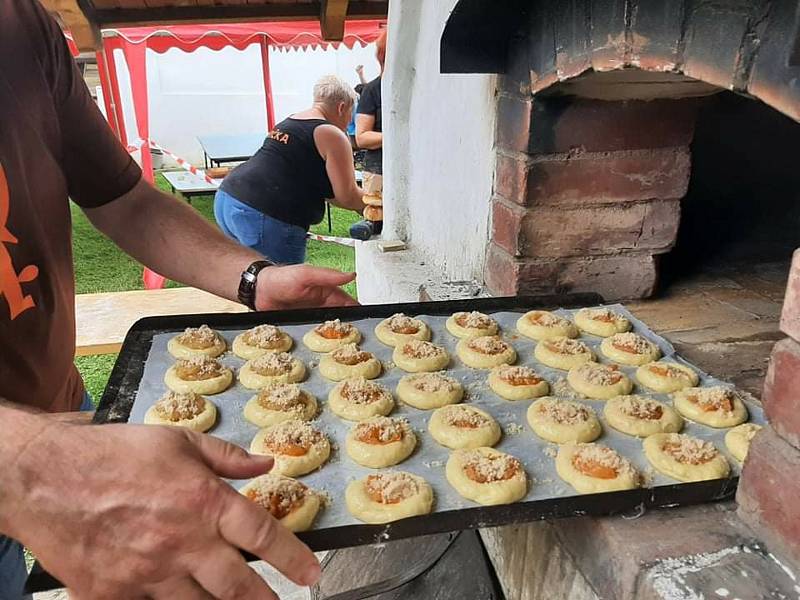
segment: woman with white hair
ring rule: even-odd
[[[225,234],[279,264],[296,264],[305,262],[306,234],[310,226],[321,221],[324,215],[326,201],[336,206],[359,212],[363,211],[362,193],[355,180],[352,149],[346,130],[352,116],[356,95],[348,84],[336,76],[325,76],[314,85],[314,100],[311,108],[292,115],[275,126],[254,156],[234,169],[224,180],[215,197],[214,211],[217,222]]]

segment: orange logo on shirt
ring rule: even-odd
[[[28,309],[35,307],[35,303],[31,295],[23,295],[22,284],[31,282],[37,278],[39,271],[37,266],[33,265],[25,266],[18,274],[14,266],[10,253],[6,246],[18,243],[18,239],[6,228],[10,211],[10,195],[4,169],[0,164],[0,296],[4,296],[8,304],[11,320],[13,320],[23,312]]]
[[[269,132],[268,135],[269,138],[286,145],[288,145],[290,138],[289,134],[285,133],[278,129]]]

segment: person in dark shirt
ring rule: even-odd
[[[362,193],[355,180],[352,150],[346,131],[355,104],[355,93],[346,82],[335,76],[325,76],[314,87],[314,102],[311,108],[295,114],[276,125],[255,155],[232,171],[224,180],[215,197],[214,211],[217,222],[225,234],[279,264],[299,264],[305,261],[307,231],[311,225],[322,221],[326,201],[340,207],[359,212],[363,210]]]

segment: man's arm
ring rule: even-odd
[[[375,121],[376,119],[374,115],[359,113],[356,119],[356,142],[360,149],[374,150],[382,148],[382,132],[374,131]]]
[[[28,546],[47,569],[81,598],[251,598],[277,599],[263,580],[250,569],[238,551],[243,549],[263,558],[296,583],[309,586],[319,578],[320,568],[312,552],[259,506],[239,494],[219,478],[247,479],[264,473],[271,469],[272,459],[248,455],[244,450],[209,436],[169,427],[118,425],[70,425],[52,421],[46,416],[33,414],[0,402],[0,462],[3,466],[3,481],[0,487],[0,531]]]
[[[132,257],[166,277],[236,301],[241,272],[253,261],[263,259],[261,255],[229,239],[188,205],[171,196],[160,192],[142,179],[129,193],[98,208],[85,208],[84,212],[93,224]],[[256,301],[258,310],[296,307],[354,305],[355,301],[338,287],[353,280],[355,275],[306,265],[266,268],[259,274]]]
[[[364,66],[359,64],[355,68],[355,70],[359,78],[359,80],[362,85],[366,85],[368,82],[364,74]]]

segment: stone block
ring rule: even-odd
[[[773,552],[783,554],[795,562],[800,562],[800,476],[800,451],[781,438],[771,427],[767,426],[754,437],[741,474],[737,495],[740,517],[755,530]]]
[[[796,448],[800,448],[800,400],[800,344],[791,339],[785,339],[774,345],[764,385],[762,400],[767,417],[774,430],[785,440]]]
[[[501,149],[520,152],[527,152],[530,141],[531,115],[532,100],[504,95],[498,99],[497,118],[497,146]]]
[[[748,14],[733,10],[729,7],[717,5],[700,6],[694,11],[687,37],[686,48],[684,56],[684,71],[686,75],[725,89],[734,89],[735,71],[741,59],[741,45],[749,26]]]
[[[497,156],[495,170],[495,194],[523,206],[527,203],[528,189],[528,181],[529,169],[527,161],[523,156],[516,156],[500,153]]]
[[[780,326],[782,331],[795,340],[800,341],[800,248],[794,253],[784,300]]]

